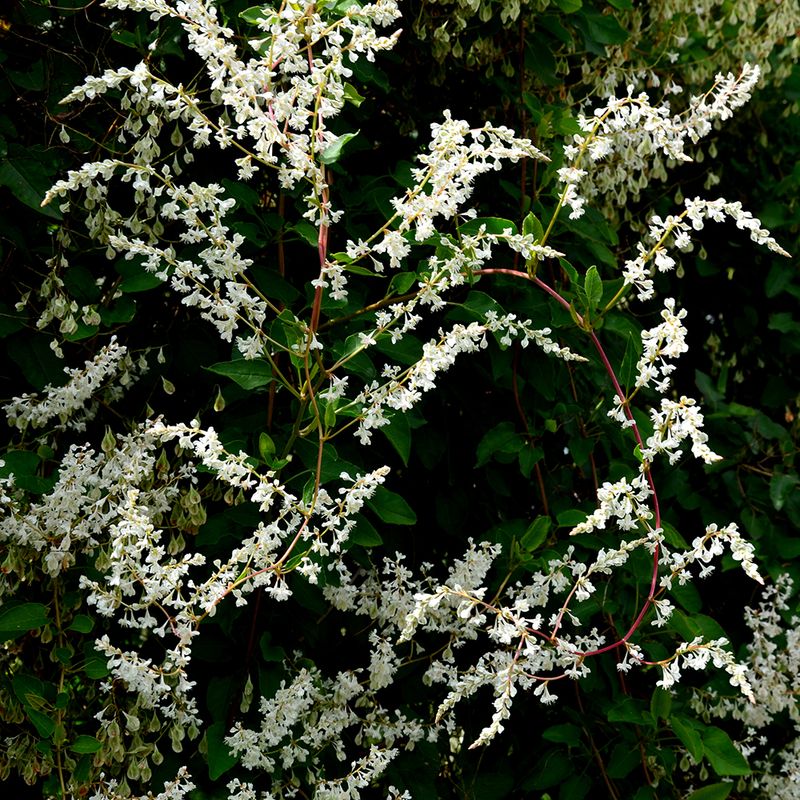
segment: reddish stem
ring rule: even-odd
[[[635,438],[640,448],[645,446],[628,403],[627,398],[620,385],[615,372],[595,331],[585,328],[583,317],[572,309],[569,302],[556,290],[534,275],[518,270],[503,268],[488,268],[490,269],[475,270],[475,274],[504,274],[531,281],[557,301],[560,305],[574,314],[579,326],[587,331],[620,400],[626,416],[631,422]],[[585,657],[597,655],[618,648],[628,641],[641,624],[655,595],[656,590],[660,557],[660,546],[656,543],[653,553],[653,565],[649,593],[636,618],[625,635],[618,642],[584,653],[574,653],[574,655]],[[657,492],[649,465],[644,469],[652,494],[656,529],[661,528],[661,516]]]
[[[318,251],[320,267],[320,279],[322,281],[327,258],[328,238],[328,225],[326,221],[320,225],[318,236]],[[318,329],[323,291],[322,286],[318,285],[315,290],[310,323],[310,330],[312,337]],[[323,189],[321,198],[322,204],[323,214],[327,213],[328,199],[329,195],[327,187]]]

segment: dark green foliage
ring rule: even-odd
[[[486,350],[458,362],[412,413],[395,415],[371,442],[369,463],[390,465],[391,479],[372,497],[347,544],[355,561],[369,568],[400,551],[414,570],[427,561],[441,580],[469,538],[503,546],[489,581],[492,591],[537,571],[572,546],[586,560],[619,541],[616,529],[569,540],[567,533],[595,508],[597,485],[636,474],[636,440],[606,416],[614,390],[586,332],[599,336],[624,390],[635,381],[641,330],[657,324],[660,308],[617,304],[622,263],[633,256],[643,220],[673,212],[675,193],[740,200],[795,255],[800,234],[800,69],[796,63],[783,83],[770,83],[710,140],[718,154],[647,185],[622,208],[609,204],[573,221],[560,216],[547,243],[567,255],[535,265],[501,252],[492,268],[527,271],[555,287],[571,306],[566,310],[532,285],[504,275],[478,275],[452,292],[442,313],[396,345],[385,341],[350,358],[351,377],[367,382],[379,375],[384,356],[411,365],[440,327],[470,322],[495,309],[552,329],[555,340],[590,359],[587,363],[557,362],[536,348],[492,341]],[[153,366],[119,403],[105,404],[83,432],[52,431],[51,449],[8,428],[0,473],[35,498],[52,489],[61,457],[71,444],[101,445],[107,425],[122,434],[149,415],[213,426],[230,452],[244,451],[258,469],[272,469],[298,497],[313,499],[319,451],[316,424],[336,431],[354,413],[322,400],[316,417],[296,392],[305,379],[300,355],[250,361],[187,310],[165,282],[133,261],[113,260],[87,238],[78,214],[40,205],[46,189],[66,172],[114,147],[115,107],[109,99],[66,110],[57,101],[87,74],[147,57],[176,82],[193,80],[198,67],[173,22],[162,22],[157,38],[140,14],[113,15],[94,3],[18,1],[0,12],[0,261],[4,288],[0,306],[2,400],[65,382],[63,364],[80,365],[113,334]],[[577,131],[578,102],[598,88],[579,73],[584,62],[592,74],[636,60],[649,66],[666,45],[665,26],[634,38],[635,3],[555,0],[542,12],[508,23],[496,13],[482,25],[473,19],[446,47],[433,37],[430,19],[443,25],[449,6],[409,2],[407,29],[395,50],[377,63],[356,62],[336,140],[324,153],[336,205],[347,210],[330,253],[376,229],[392,211],[388,201],[410,185],[410,164],[444,106],[477,124],[485,118],[514,127],[552,157],[551,164],[520,163],[486,179],[477,189],[478,219],[448,226],[450,238],[511,228],[541,239],[552,218],[564,138]],[[703,231],[701,246],[683,261],[683,276],[657,276],[658,290],[689,310],[690,347],[675,376],[677,391],[703,399],[710,442],[725,460],[708,468],[690,460],[654,466],[668,545],[677,549],[701,535],[706,523],[736,521],[756,547],[763,575],[800,577],[800,479],[798,475],[800,284],[796,263],[755,247],[730,223]],[[586,680],[560,682],[554,707],[520,695],[502,734],[484,750],[467,750],[489,719],[491,699],[481,693],[455,712],[457,732],[401,753],[381,780],[422,800],[441,798],[637,798],[712,800],[749,797],[734,782],[751,769],[734,742],[743,736],[736,724],[698,718],[689,689],[733,693],[724,675],[691,674],[675,695],[655,686],[659,669],[619,673],[617,649],[597,656]],[[34,737],[40,758],[30,769],[2,767],[13,797],[62,796],[52,763],[69,756],[73,775],[85,788],[98,780],[93,755],[110,744],[92,715],[110,673],[91,643],[106,630],[126,635],[86,605],[75,586],[95,569],[87,559],[48,584],[14,584],[0,609],[0,720],[8,737]],[[281,682],[312,662],[328,677],[350,667],[349,654],[367,663],[369,626],[365,617],[331,608],[319,587],[302,580],[286,563],[292,605],[267,602],[257,590],[244,607],[225,602],[201,625],[191,669],[206,731],[177,754],[162,740],[163,761],[135,792],[159,791],[184,763],[192,769],[199,798],[227,797],[225,785],[240,767],[224,740],[234,721],[257,719],[257,703],[246,713],[243,694],[272,697]],[[300,191],[284,192],[272,176],[242,185],[229,159],[197,164],[198,180],[216,180],[238,201],[230,226],[246,238],[253,283],[282,309],[268,331],[273,340],[290,348],[313,304],[318,230],[299,216]],[[677,640],[727,637],[741,658],[748,638],[741,609],[757,602],[757,590],[728,555],[714,576],[673,590],[676,610],[665,629],[644,625],[635,639],[653,661],[670,656]],[[323,299],[320,328],[337,359],[358,352],[365,307],[409,294],[427,268],[428,242],[415,244],[401,271],[381,280],[363,263],[345,266],[352,282],[347,300]],[[164,526],[213,562],[246,536],[260,520],[254,505],[228,498],[202,473],[193,496],[165,515]],[[651,561],[639,552],[576,612],[615,642],[629,629],[649,588]],[[422,684],[423,666],[411,654],[386,694],[386,705],[429,723],[442,699],[443,687]],[[78,307],[96,307],[98,319],[60,336],[57,321],[40,332],[38,289],[56,275]],[[346,430],[326,442],[319,469],[323,482],[364,471],[364,450]],[[675,68],[716,57],[736,28],[712,48],[687,10],[688,37]],[[220,16],[243,37],[250,35],[247,1],[222,0]],[[47,262],[59,252],[55,231],[70,234],[71,265],[65,272]],[[707,786],[677,765],[686,752],[701,767]],[[719,186],[704,190],[707,168],[719,174]],[[131,744],[132,731],[116,731],[121,749]],[[65,363],[50,348],[53,337],[61,339]],[[643,411],[638,421],[645,438],[650,423]]]

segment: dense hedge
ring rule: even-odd
[[[17,1],[0,13],[0,252],[6,289],[0,296],[5,433],[0,470],[0,776],[14,797],[315,798],[795,798],[800,777],[800,714],[794,692],[800,657],[794,595],[800,540],[797,244],[800,230],[800,11],[788,2],[536,0],[449,0],[294,3],[249,8],[246,0],[111,0],[107,3]]]

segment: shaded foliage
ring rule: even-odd
[[[65,382],[63,364],[82,365],[111,334],[151,365],[122,399],[108,399],[84,431],[52,430],[46,442],[26,431],[5,433],[3,471],[34,499],[51,490],[67,447],[89,441],[101,449],[107,429],[125,433],[149,415],[213,426],[229,452],[245,451],[258,469],[274,468],[291,492],[302,497],[319,458],[313,431],[273,369],[303,371],[285,352],[274,363],[247,361],[182,303],[170,284],[87,237],[79,211],[39,205],[47,189],[69,169],[127,147],[115,141],[120,118],[114,95],[66,109],[57,102],[86,75],[147,59],[154,70],[188,86],[202,84],[200,59],[187,50],[177,23],[66,0],[57,5],[19,0],[0,13],[0,254],[3,399]],[[532,575],[571,546],[588,562],[616,531],[569,539],[566,534],[594,509],[597,486],[635,473],[634,440],[606,415],[613,392],[601,363],[562,363],[535,349],[492,342],[487,351],[458,363],[423,402],[372,437],[369,462],[391,466],[391,478],[370,501],[348,544],[353,562],[370,569],[400,551],[412,570],[427,562],[442,579],[470,538],[502,546],[488,583],[494,588]],[[457,16],[449,3],[409,3],[401,42],[373,64],[362,59],[353,68],[354,99],[333,123],[335,133],[360,132],[330,158],[331,196],[346,215],[328,246],[332,253],[378,228],[392,212],[388,201],[411,185],[410,165],[445,106],[458,118],[510,125],[553,158],[549,165],[528,159],[484,180],[473,199],[481,217],[550,221],[565,138],[577,132],[578,103],[596,104],[606,65],[636,69],[676,82],[738,35],[734,24],[713,47],[695,30],[673,67],[657,57],[666,45],[666,27],[639,30],[631,3],[557,0],[508,21],[495,10],[484,21],[469,19],[456,48],[438,33]],[[333,609],[319,587],[288,571],[291,605],[273,603],[257,589],[245,606],[226,601],[199,628],[191,665],[204,732],[177,752],[155,732],[161,756],[141,775],[119,751],[141,744],[136,728],[101,729],[93,716],[109,693],[124,711],[126,691],[91,645],[102,629],[155,655],[161,644],[97,616],[76,588],[79,575],[101,575],[87,556],[57,580],[30,582],[0,612],[4,671],[0,678],[0,710],[8,743],[29,743],[23,758],[0,756],[2,775],[16,796],[58,796],[65,790],[53,765],[69,758],[75,783],[92,792],[100,771],[128,782],[135,793],[157,790],[187,764],[204,798],[227,797],[225,783],[241,769],[223,739],[237,719],[256,723],[258,708],[248,708],[247,693],[270,698],[301,669],[315,663],[328,677],[370,660],[369,624],[362,615]],[[800,576],[800,497],[798,476],[800,283],[795,263],[754,247],[731,222],[704,231],[679,275],[657,276],[657,289],[689,310],[690,347],[675,376],[677,387],[705,401],[706,430],[722,462],[657,465],[666,543],[679,550],[714,520],[734,520],[754,543],[763,574]],[[700,718],[688,689],[731,693],[725,674],[691,676],[674,695],[655,685],[657,669],[621,674],[613,651],[594,658],[592,675],[564,686],[553,708],[521,695],[503,733],[483,751],[468,750],[488,719],[486,696],[456,714],[456,728],[397,756],[380,781],[421,798],[597,797],[666,798],[750,797],[744,785],[719,782],[750,772],[731,739],[743,736],[737,725]],[[631,257],[648,215],[673,213],[676,195],[739,199],[793,255],[800,235],[799,68],[793,61],[779,82],[767,78],[752,102],[704,143],[700,158],[631,193],[621,206],[610,200],[575,220],[559,220],[548,243],[568,256],[542,262],[539,275],[591,317],[625,388],[634,380],[640,332],[658,323],[660,308],[604,307],[621,287],[620,266]],[[301,216],[302,189],[283,189],[272,174],[244,184],[227,154],[211,150],[190,167],[194,180],[219,182],[237,202],[229,227],[244,237],[253,283],[285,312],[305,319],[314,305],[318,231]],[[366,382],[378,376],[384,357],[411,365],[440,327],[472,323],[494,307],[552,329],[558,342],[590,357],[588,341],[568,310],[513,277],[477,275],[448,294],[446,309],[397,345],[384,341],[350,361],[351,376]],[[726,636],[743,659],[748,635],[741,609],[759,596],[726,555],[720,574],[673,590],[677,608],[666,627],[642,629],[640,641],[653,661],[668,657],[675,641]],[[172,544],[222,559],[259,522],[255,504],[230,498],[204,473],[162,518]],[[322,298],[320,330],[333,354],[344,354],[364,327],[363,308],[413,291],[429,256],[421,246],[386,280],[354,270],[347,299]],[[609,639],[619,639],[638,614],[651,566],[644,552],[635,554],[608,586],[581,606],[580,616],[601,620]],[[426,661],[410,653],[381,697],[385,704],[428,726],[442,698],[442,688],[423,684]],[[364,449],[348,434],[326,444],[323,479],[363,468]],[[97,310],[97,319],[65,331],[57,316],[41,329],[36,324],[54,284],[66,303]],[[219,12],[242,41],[253,34],[243,0],[223,0]],[[491,267],[525,270],[524,260],[510,252],[497,255]],[[275,318],[269,335],[288,345],[292,327]],[[8,551],[3,576],[25,572]],[[777,46],[771,57],[779,74],[789,60]],[[593,266],[600,281],[596,299],[586,276]],[[703,770],[706,794],[688,795]],[[699,768],[677,768],[688,752]],[[464,233],[454,220],[446,232],[455,239]],[[143,728],[159,721],[143,713]],[[363,743],[347,740],[348,755]],[[50,347],[56,338],[66,362]],[[719,183],[705,190],[710,171]]]

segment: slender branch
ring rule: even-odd
[[[641,449],[645,446],[632,413],[628,399],[621,387],[613,367],[595,331],[586,328],[583,317],[572,309],[570,303],[555,289],[536,276],[517,270],[502,268],[475,270],[475,274],[505,274],[532,282],[556,300],[564,308],[574,313],[578,326],[588,334],[612,383],[614,390],[621,402],[626,416],[630,422],[636,441]],[[656,593],[660,555],[660,547],[656,542],[653,553],[653,564],[649,592],[637,616],[627,632],[619,641],[585,653],[575,653],[575,655],[592,656],[618,648],[627,642],[640,625],[651,605]],[[643,467],[652,495],[656,530],[661,527],[661,515],[657,491],[649,464],[645,463]],[[554,640],[562,618],[576,589],[577,583],[570,592],[559,613],[550,636]]]

